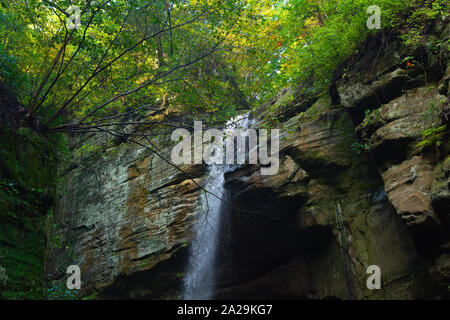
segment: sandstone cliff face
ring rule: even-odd
[[[62,196],[59,202],[58,210],[50,237],[57,238],[62,248],[54,248],[50,254],[47,263],[47,272],[50,280],[64,279],[67,265],[79,265],[81,269],[84,293],[103,291],[104,297],[145,298],[177,298],[185,258],[186,244],[191,237],[189,228],[200,205],[200,190],[191,179],[200,183],[204,174],[204,166],[194,166],[184,167],[184,173],[179,171],[145,148],[132,143],[116,146],[104,136],[91,136],[92,145],[101,146],[104,153],[93,160],[82,156],[84,167],[69,168],[64,177]],[[160,145],[167,146],[160,151],[167,156],[171,149],[168,141],[163,141]]]
[[[448,47],[444,45],[433,51],[407,49],[396,38],[368,39],[358,56],[351,58],[343,72],[339,72],[329,94],[305,98],[296,90],[285,90],[261,109],[265,111],[270,103],[283,115],[279,173],[274,176],[261,176],[258,166],[240,165],[224,174],[232,205],[222,226],[216,298],[280,298],[395,299],[448,298],[450,251],[449,239],[450,207],[450,142],[445,109],[448,104],[450,71]],[[101,158],[92,159],[87,168],[69,168],[64,175],[65,189],[58,206],[54,234],[68,247],[56,248],[47,263],[48,280],[63,279],[67,265],[78,264],[82,269],[83,291],[87,294],[97,291],[103,298],[179,298],[192,234],[191,226],[200,210],[201,191],[190,178],[203,183],[204,166],[188,166],[182,174],[149,150],[130,144],[110,147],[106,140],[93,143],[107,146]],[[367,268],[370,264],[380,266],[382,274],[381,290],[370,290],[366,288]],[[436,36],[444,42],[449,40],[449,24],[435,28]],[[254,114],[258,127],[268,122],[263,111]],[[169,141],[161,141],[163,153],[168,154],[171,148]]]
[[[249,248],[243,248],[233,257],[232,261],[246,261],[245,266],[237,265],[234,269],[258,264],[258,257],[248,257],[247,251],[253,252],[260,246],[266,249],[258,253],[270,261],[278,259],[279,263],[276,267],[261,265],[262,279],[255,279],[262,287],[254,293],[252,285],[242,297],[274,298],[278,297],[331,298],[347,299],[360,298],[410,299],[430,297],[437,293],[428,270],[430,263],[418,255],[412,236],[387,195],[384,182],[369,154],[357,154],[349,148],[357,139],[352,121],[347,112],[330,106],[330,110],[320,114],[316,119],[301,123],[294,133],[288,134],[281,147],[282,161],[279,175],[272,177],[259,176],[259,171],[242,167],[226,175],[236,203],[249,209],[256,206],[265,213],[255,217],[243,217],[241,212],[236,211],[232,220],[238,230],[233,235],[234,244],[230,248],[237,248],[239,243],[246,243]],[[382,271],[382,290],[372,292],[366,288],[367,268],[371,265],[378,265]],[[244,293],[248,284],[224,289],[223,297],[229,298]],[[245,234],[250,229],[257,239],[243,239],[241,234]],[[257,230],[253,230],[254,220],[258,220]],[[289,121],[287,125],[300,123],[296,120]],[[267,250],[272,245],[276,246],[271,250]]]

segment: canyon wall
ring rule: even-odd
[[[436,24],[433,36],[440,45],[433,47],[406,48],[394,35],[383,34],[367,39],[363,47],[338,70],[329,91],[313,96],[306,94],[308,83],[286,89],[252,113],[257,127],[273,126],[281,128],[280,169],[276,176],[261,176],[258,164],[235,166],[225,174],[226,186],[230,193],[230,209],[221,230],[221,240],[215,297],[221,299],[237,298],[340,299],[436,299],[449,297],[450,271],[449,213],[450,209],[450,144],[448,122],[450,115],[448,104],[450,72],[448,45],[450,34],[449,24]],[[164,299],[181,298],[181,290],[192,235],[191,226],[201,211],[202,190],[198,187],[204,182],[205,166],[184,166],[181,172],[169,164],[158,154],[169,158],[172,146],[168,135],[152,140],[157,149],[96,134],[70,139],[76,165],[66,164],[62,170],[60,197],[49,238],[57,238],[59,245],[48,253],[46,276],[48,282],[65,282],[67,265],[77,264],[82,268],[82,295],[96,294],[97,298],[143,298]],[[369,265],[380,266],[382,278],[381,290],[369,290],[366,285]],[[95,153],[81,147],[86,143],[96,147]]]

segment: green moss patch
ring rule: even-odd
[[[7,279],[1,283],[0,298],[5,299],[42,299],[43,275],[46,240],[44,228],[44,218],[53,203],[54,195],[55,176],[54,171],[55,166],[54,149],[55,142],[40,136],[31,130],[26,128],[15,130],[8,128],[0,128],[0,135],[1,142],[0,147],[0,265],[4,270]]]

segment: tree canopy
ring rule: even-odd
[[[182,106],[192,114],[199,112],[210,114],[211,121],[220,121],[230,117],[236,110],[253,108],[276,93],[280,88],[314,78],[314,90],[321,90],[329,84],[333,72],[369,34],[379,30],[369,30],[366,25],[368,6],[375,4],[381,8],[382,28],[405,29],[405,41],[415,44],[421,41],[421,33],[430,21],[438,17],[446,18],[449,10],[447,1],[443,0],[327,0],[281,0],[277,1],[259,0],[49,0],[0,0],[0,80],[18,95],[25,108],[24,117],[38,122],[40,130],[47,132],[73,131],[79,132],[113,119],[117,114],[155,111],[170,104]],[[80,25],[73,29],[69,23],[76,13],[72,6],[80,8]]]

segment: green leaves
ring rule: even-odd
[[[366,28],[367,8],[374,3],[370,0],[292,0],[288,1],[250,0],[193,0],[188,2],[180,0],[158,0],[154,1],[134,0],[101,1],[86,10],[81,18],[81,28],[70,34],[66,28],[66,16],[62,13],[73,1],[66,1],[11,0],[0,4],[0,62],[0,80],[11,85],[31,111],[53,127],[87,117],[86,121],[92,121],[129,110],[140,103],[183,105],[193,116],[210,112],[212,121],[221,121],[232,115],[235,110],[256,107],[287,85],[296,85],[314,78],[313,91],[320,91],[329,85],[332,74],[341,63],[351,55],[373,30]],[[421,41],[423,27],[431,20],[448,15],[448,1],[442,0],[426,1],[378,0],[383,28],[398,28],[405,25],[410,29],[404,39],[412,43]],[[84,9],[85,2],[74,2]]]
[[[417,148],[425,148],[430,146],[434,146],[439,147],[442,143],[442,139],[445,132],[447,128],[447,125],[427,129],[422,132],[421,141],[414,146]]]
[[[20,94],[24,92],[29,85],[28,80],[26,75],[20,68],[17,63],[17,59],[13,56],[3,47],[2,43],[0,43],[0,81],[6,88],[10,92],[14,94]]]
[[[351,147],[354,152],[358,154],[360,154],[366,151],[370,150],[370,148],[368,144],[367,143],[363,144],[362,144],[358,142],[355,142],[351,144]]]

